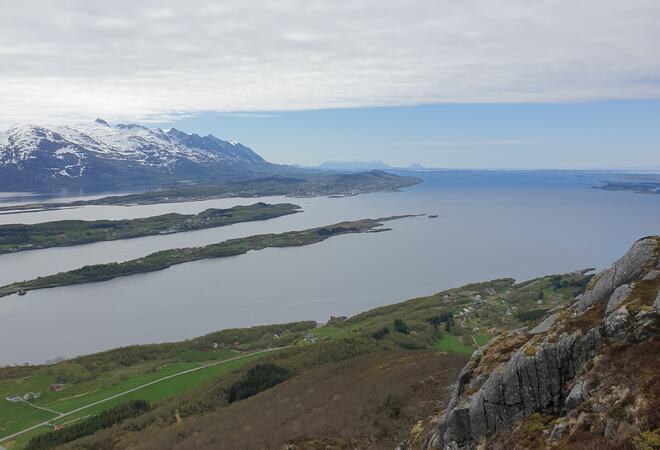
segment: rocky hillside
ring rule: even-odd
[[[399,446],[399,450],[426,449],[519,449],[542,448],[581,449],[630,449],[647,450],[660,448],[660,343],[658,315],[660,311],[660,236],[642,238],[609,269],[595,276],[585,291],[569,306],[556,308],[537,325],[503,333],[473,355],[461,373],[447,408],[441,415],[418,423],[407,440]]]
[[[273,167],[252,150],[237,142],[224,141],[211,135],[205,136],[184,133],[175,129],[168,130],[152,129],[133,124],[120,124],[113,126],[98,118],[94,123],[75,126],[19,126],[0,133],[0,190],[44,189],[62,187],[109,188],[147,184],[186,178],[197,179],[208,179],[236,171],[261,170]]]

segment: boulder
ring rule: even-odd
[[[586,383],[582,380],[578,380],[573,387],[567,396],[565,402],[565,407],[566,411],[576,409],[586,398]]]
[[[623,306],[605,317],[602,328],[602,334],[606,337],[613,339],[619,339],[633,328],[634,319],[626,307]]]

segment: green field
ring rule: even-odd
[[[433,343],[433,347],[441,351],[448,352],[461,353],[469,355],[473,353],[476,348],[472,345],[468,345],[464,343],[457,337],[453,335],[447,333],[442,335],[440,339],[439,339]]]
[[[180,394],[196,387],[221,374],[234,370],[257,360],[266,354],[259,354],[249,354],[239,359],[229,361],[165,380],[88,408],[60,419],[53,420],[53,423],[64,423],[90,415],[132,399],[142,399],[155,402]],[[34,402],[35,405],[66,413],[170,375],[194,368],[203,366],[210,363],[183,362],[169,364],[156,370],[127,379],[109,387],[99,386],[94,390],[87,392],[80,392],[91,386],[85,384],[75,385],[58,393],[49,393]],[[4,400],[0,409],[0,423],[4,424],[0,431],[4,437],[41,422],[57,418],[56,414],[36,409],[24,403],[14,403]],[[36,377],[22,383],[0,384],[0,389],[4,392],[11,388],[25,390],[29,387],[45,393],[51,381],[46,377]],[[40,431],[36,430],[21,437],[21,442],[27,442],[29,437]],[[12,448],[18,448],[17,443]],[[48,428],[43,426],[42,431]]]

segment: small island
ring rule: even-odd
[[[116,262],[86,266],[81,268],[35,279],[14,283],[0,287],[0,297],[16,294],[23,294],[32,290],[104,281],[120,277],[166,269],[174,265],[210,258],[219,258],[240,255],[252,250],[258,250],[273,247],[290,247],[314,244],[334,236],[352,233],[362,233],[384,231],[377,228],[385,221],[414,216],[407,215],[403,216],[394,216],[377,219],[367,219],[344,222],[332,225],[282,233],[257,235],[233,239],[214,244],[198,247],[170,249],[152,253],[144,257],[118,263]]]
[[[616,191],[631,191],[636,193],[653,194],[660,194],[660,181],[637,181],[625,182],[607,182],[601,186],[597,186],[596,188],[605,190]]]
[[[57,221],[28,225],[18,224],[0,225],[0,254],[55,247],[70,246],[90,243],[168,234],[218,227],[244,222],[266,220],[300,212],[300,206],[291,203],[269,204],[260,202],[249,206],[237,206],[226,209],[208,209],[197,214],[188,215],[173,213],[149,217],[126,220],[99,220],[93,221],[73,220]]]

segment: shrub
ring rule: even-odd
[[[292,375],[289,370],[271,363],[265,363],[263,364],[258,364],[248,370],[246,374],[240,379],[231,385],[227,391],[227,399],[229,403],[245,399],[276,385],[290,378]]]
[[[403,320],[399,319],[395,319],[394,322],[394,329],[398,332],[404,334],[409,334],[410,332],[410,328]]]
[[[81,437],[90,435],[101,429],[107,428],[128,418],[137,416],[147,412],[150,408],[149,403],[144,400],[132,400],[103,411],[97,415],[80,421],[61,430],[57,431],[52,431],[34,436],[26,445],[25,450],[47,450],[77,439]]]
[[[516,312],[515,316],[519,320],[524,322],[528,322],[537,320],[546,315],[548,309],[531,309],[533,310],[520,311]]]
[[[389,334],[389,329],[388,327],[384,327],[372,333],[371,336],[374,339],[379,340]]]

